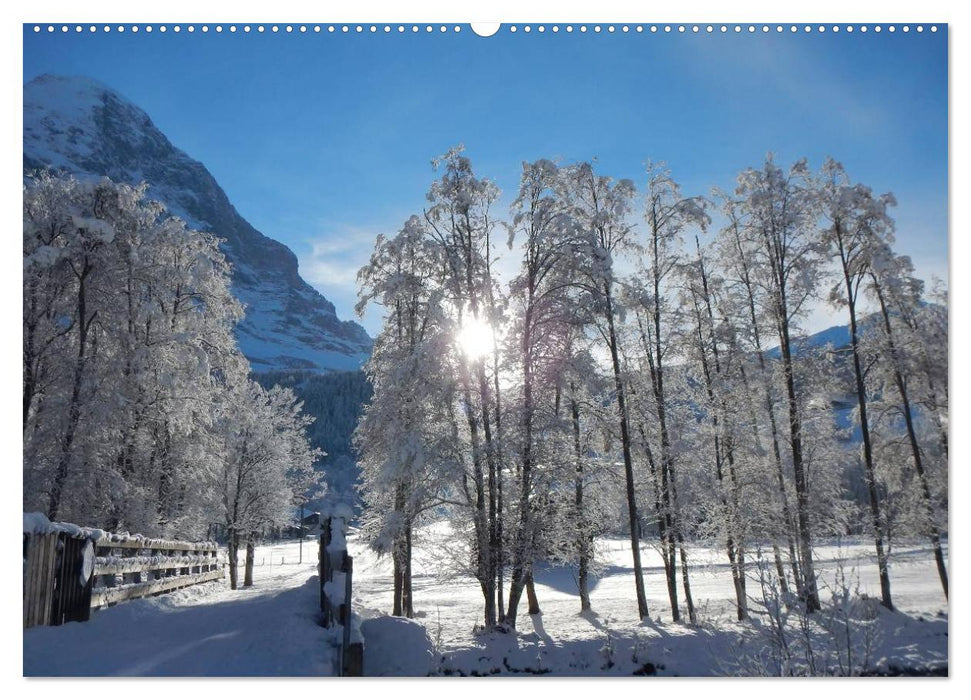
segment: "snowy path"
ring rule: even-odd
[[[297,542],[257,548],[253,588],[231,591],[227,580],[189,588],[162,596],[134,601],[96,612],[89,622],[23,630],[24,675],[29,676],[308,676],[333,675],[326,632],[318,623],[319,604],[316,573],[317,552],[314,541],[304,542],[302,566],[298,564]]]

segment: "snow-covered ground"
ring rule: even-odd
[[[721,552],[698,546],[691,548],[693,594],[700,618],[698,626],[671,623],[659,554],[649,546],[642,549],[652,621],[637,622],[629,544],[620,537],[597,541],[604,569],[592,581],[593,614],[581,616],[571,569],[542,567],[535,574],[542,614],[529,617],[522,602],[518,633],[480,633],[482,598],[477,582],[466,576],[443,577],[451,547],[447,528],[439,526],[421,533],[414,570],[416,620],[390,618],[392,594],[390,561],[377,558],[352,535],[348,541],[354,560],[353,606],[363,619],[366,675],[478,675],[629,676],[636,674],[707,676],[777,673],[781,646],[767,624],[740,624],[734,621],[731,580]],[[122,604],[93,614],[91,621],[23,631],[24,676],[327,676],[333,671],[328,631],[319,626],[315,541],[304,542],[303,564],[298,564],[298,543],[290,542],[257,548],[254,588],[229,591],[228,581],[198,586],[162,596]],[[810,645],[819,668],[849,663],[883,672],[945,670],[948,660],[948,613],[930,553],[922,545],[896,546],[892,562],[893,591],[898,612],[889,613],[871,600],[844,608],[853,619],[853,659],[845,659],[846,644],[815,627]],[[839,560],[851,587],[871,596],[878,594],[876,569],[865,542],[840,546],[830,543],[817,548],[826,614],[831,629],[844,632],[829,603]],[[805,663],[807,646],[794,613],[787,638],[795,667]],[[759,594],[757,579],[749,581],[749,595]]]
[[[303,546],[303,564],[298,564],[298,541],[256,548],[253,588],[231,591],[227,580],[191,587],[161,596],[124,603],[93,613],[89,622],[23,630],[23,674],[29,676],[309,676],[332,675],[332,653],[327,631],[319,623],[319,602],[316,571],[317,553],[316,543],[309,539]]]
[[[659,552],[647,546],[642,551],[652,622],[637,621],[629,542],[621,538],[597,541],[604,567],[591,589],[593,614],[581,615],[572,569],[542,567],[534,574],[542,614],[529,617],[522,602],[517,634],[499,633],[483,634],[473,629],[482,618],[482,591],[472,578],[459,576],[444,579],[438,575],[446,558],[447,527],[428,529],[418,547],[414,571],[415,622],[383,619],[392,605],[391,566],[387,559],[379,560],[351,537],[351,551],[354,556],[354,604],[364,618],[366,675],[490,675],[494,674],[617,675],[645,674],[695,676],[777,674],[784,643],[767,622],[741,625],[734,620],[733,587],[724,554],[705,547],[690,548],[692,593],[700,616],[698,625],[672,624]],[[812,621],[808,645],[797,614],[790,615],[787,639],[793,671],[804,672],[810,650],[817,671],[864,667],[880,672],[945,670],[948,658],[948,614],[930,552],[920,544],[896,547],[892,562],[893,591],[898,613],[880,608],[876,567],[864,542],[845,545],[827,544],[817,548],[825,615],[819,616],[832,632],[828,633]],[[855,639],[846,658],[845,627],[830,603],[840,562],[849,587],[871,597],[844,607]],[[749,580],[749,596],[759,595],[759,581]]]

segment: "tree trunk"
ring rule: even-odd
[[[884,548],[883,533],[883,525],[873,460],[872,445],[868,419],[866,390],[860,355],[855,303],[852,293],[850,278],[846,276],[850,320],[851,344],[860,422],[864,452],[864,473],[867,486],[881,591],[881,602],[887,608],[893,611],[889,574],[888,558]]]
[[[396,549],[392,556],[393,564],[393,603],[392,616],[399,617],[403,615],[403,606],[402,602],[403,596],[403,587],[404,579],[402,566],[400,558]]]
[[[405,579],[404,570],[405,572],[406,546],[403,533],[398,532],[394,535],[392,546],[393,576],[393,616],[404,616]],[[404,517],[405,497],[404,487],[400,483],[396,486],[394,507],[397,515]]]
[[[470,386],[471,380],[467,366],[464,367],[464,396],[467,422],[469,426],[472,451],[473,479],[475,490],[475,499],[473,505],[473,520],[476,542],[476,577],[480,584],[484,598],[484,624],[487,629],[493,629],[496,624],[494,585],[492,573],[488,515],[486,507],[485,476],[482,466],[482,452],[479,435],[479,423],[474,411]]]
[[[479,361],[477,371],[480,400],[482,405],[482,423],[487,471],[487,482],[488,510],[483,512],[487,516],[486,542],[487,549],[483,561],[484,566],[483,573],[485,577],[483,593],[488,599],[485,614],[487,628],[493,628],[497,623],[497,615],[495,590],[497,578],[496,564],[498,544],[497,537],[496,465],[495,452],[489,406],[488,388],[483,361]]]
[[[656,523],[661,543],[661,551],[663,567],[665,574],[665,581],[669,582],[672,576],[671,572],[672,564],[670,559],[668,546],[669,538],[661,495],[661,484],[659,483],[658,470],[643,424],[638,422],[638,428],[643,444],[649,468],[654,494],[654,502],[656,517]],[[676,599],[677,593],[675,586],[674,595]],[[669,586],[669,596],[671,591]]]
[[[690,584],[689,568],[686,550],[685,541],[680,518],[678,497],[676,488],[676,484],[672,473],[671,485],[674,513],[676,517],[676,527],[675,531],[682,567],[682,582],[689,619],[689,623],[693,625],[697,625],[697,617],[692,595]]]
[[[245,551],[245,562],[244,587],[251,587],[253,584],[253,572],[255,553],[255,547],[253,533],[251,532],[247,535]]]
[[[660,338],[661,329],[660,314],[660,280],[655,264],[653,280],[655,300],[650,312],[653,329],[653,338],[649,340],[639,315],[637,320],[642,344],[648,359],[652,391],[658,416],[658,426],[660,433],[660,483],[657,491],[659,500],[658,509],[659,528],[667,589],[673,622],[680,622],[680,611],[677,588],[677,548],[676,535],[679,526],[672,496],[672,481],[674,477],[674,466],[670,446],[670,438],[667,427],[662,348]],[[656,233],[653,239],[655,260],[658,254]],[[686,587],[690,591],[690,583],[686,582]],[[655,469],[651,460],[652,475]]]
[[[532,332],[533,290],[530,286],[528,293],[521,344],[523,381],[522,440],[519,504],[519,523],[514,537],[513,566],[510,583],[509,599],[504,620],[508,626],[515,629],[518,612],[518,606],[526,579],[526,570],[529,565],[527,550],[532,550],[530,517],[531,513],[530,497],[532,492],[533,402],[532,367]]]
[[[405,533],[405,564],[403,573],[402,592],[403,614],[408,618],[414,618],[412,575],[412,527],[410,523],[406,526]]]
[[[777,543],[773,542],[773,554],[781,592],[785,598],[789,592],[787,580],[783,562],[780,549]]]
[[[801,596],[805,600],[807,612],[812,613],[820,610],[820,605],[813,562],[811,529],[809,509],[809,488],[803,461],[801,429],[801,422],[796,393],[787,314],[784,308],[780,316],[780,343],[782,354],[789,414],[790,440],[797,497],[797,506],[800,570],[802,581]]]
[[[773,456],[776,469],[776,480],[782,513],[794,586],[798,591],[802,591],[802,586],[794,535],[797,529],[790,507],[785,484],[785,476],[780,445],[780,433],[774,410],[774,404],[771,393],[757,312],[755,295],[745,252],[742,246],[736,221],[733,226],[735,248],[738,258],[740,278],[745,287],[751,330],[759,366],[764,398],[764,405],[769,422]],[[781,590],[784,594],[788,592],[788,588],[778,545],[773,542],[773,548]]]
[[[494,326],[492,330],[493,342],[493,371],[495,402],[495,435],[496,443],[499,448],[496,452],[496,478],[495,482],[496,496],[496,514],[495,539],[496,543],[494,567],[496,572],[496,596],[497,618],[500,623],[505,622],[506,614],[504,604],[504,548],[505,544],[503,522],[503,459],[502,406],[501,401],[498,341]],[[490,306],[494,307],[490,285]]]
[[[540,614],[541,611],[536,593],[532,571],[530,571],[526,579],[526,588],[528,603],[528,614],[533,615]]]
[[[650,616],[646,598],[640,552],[639,521],[634,480],[628,412],[623,379],[620,366],[618,341],[615,333],[613,304],[609,286],[605,291],[606,311],[609,345],[611,356],[620,426],[630,533],[634,573],[634,578],[639,620]]]
[[[228,541],[227,545],[228,551],[228,558],[230,578],[230,585],[232,590],[236,590],[238,585],[238,536],[237,532],[234,528],[230,528],[228,532]]]
[[[29,311],[25,313],[23,340],[24,349],[23,356],[23,389],[22,393],[23,405],[23,416],[22,433],[25,433],[36,387],[36,377],[35,364],[37,360],[35,355],[36,331],[37,321],[33,319],[36,315],[36,282],[31,282],[28,286],[28,292],[24,295],[29,298]]]
[[[737,605],[737,618],[740,622],[748,618],[747,600],[745,570],[745,558],[744,549],[736,546],[734,549],[733,564],[733,584],[735,589]]]
[[[739,526],[739,511],[740,491],[734,459],[733,436],[729,421],[732,414],[724,397],[717,398],[711,368],[720,380],[724,373],[715,331],[716,322],[704,259],[699,239],[696,234],[695,239],[698,258],[698,268],[702,285],[702,299],[705,306],[707,324],[703,323],[696,295],[695,308],[698,324],[699,348],[708,397],[713,415],[715,464],[725,522],[726,545],[736,596],[737,618],[741,621],[747,617],[747,605],[745,587],[744,557]],[[726,495],[723,462],[728,464],[730,500]],[[711,363],[709,363],[706,350],[709,345],[711,350]],[[745,383],[744,368],[740,368],[743,379]]]
[[[581,605],[581,612],[591,611],[588,582],[590,534],[587,529],[583,503],[584,489],[584,480],[582,454],[579,405],[575,397],[576,387],[571,382],[571,413],[574,443],[574,455],[576,462],[575,491],[576,524],[577,530],[578,576],[578,586]]]

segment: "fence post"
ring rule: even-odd
[[[331,522],[329,518],[323,522],[320,538],[319,559],[320,608],[323,615],[323,622],[325,627],[329,627],[331,622],[328,613],[327,600],[324,588],[326,583],[331,577],[329,557],[327,553],[327,548],[330,542],[331,530]]]
[[[353,616],[352,599],[353,558],[345,554],[345,585],[344,606],[342,610],[343,636],[343,643],[342,676],[357,677],[363,676],[363,645],[361,641],[352,639]]]
[[[341,625],[340,642],[336,651],[336,671],[340,676],[363,676],[363,645],[358,635],[352,640],[352,625],[353,621],[352,600],[353,558],[347,553],[346,542],[342,550],[331,552],[330,548],[335,536],[335,525],[333,516],[321,522],[321,533],[319,541],[318,568],[320,588],[320,604],[322,615],[322,623],[324,627],[332,627],[335,623]],[[333,583],[336,573],[342,573],[344,577],[343,601],[336,605],[326,593],[325,589],[328,583]],[[346,536],[343,519],[340,519],[341,535]]]
[[[344,596],[343,602],[339,608],[339,616],[342,627],[342,667],[345,671],[346,676],[346,655],[350,640],[351,604],[350,595],[351,597],[352,559],[345,550],[343,554],[343,566],[345,579]]]

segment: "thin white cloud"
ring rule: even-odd
[[[301,276],[334,304],[339,317],[344,320],[354,319],[360,322],[373,337],[380,328],[380,315],[371,308],[362,320],[357,318],[354,309],[357,299],[357,272],[368,260],[373,249],[376,236],[394,231],[394,227],[381,225],[365,226],[345,224],[327,224],[317,237],[306,240],[307,251],[299,255],[299,267]]]
[[[376,237],[382,233],[388,234],[389,227],[379,226],[374,227],[338,224],[329,226],[327,231],[306,242],[309,247],[309,252],[300,258],[300,268],[302,276],[313,285],[328,288],[338,288],[349,289],[356,292],[356,276],[359,268],[366,264],[373,249]]]

